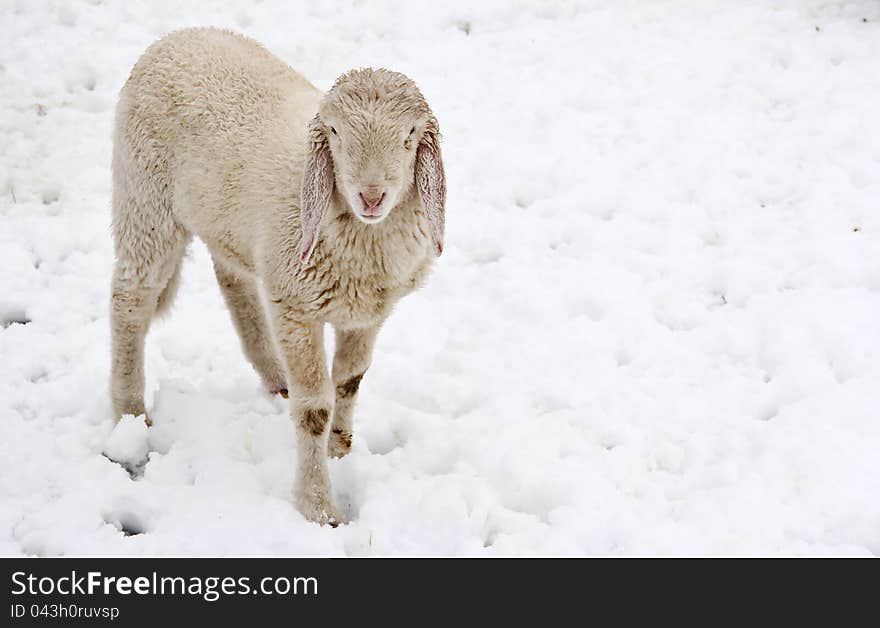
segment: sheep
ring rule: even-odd
[[[335,526],[344,520],[331,491],[326,457],[347,455],[352,445],[352,416],[359,385],[370,364],[378,332],[397,301],[420,286],[443,248],[446,186],[436,118],[416,85],[402,74],[384,69],[355,69],[341,76],[326,95],[254,40],[227,30],[199,28],[174,31],[149,47],[135,65],[119,96],[114,127],[112,217],[115,254],[111,303],[111,399],[115,416],[140,415],[150,424],[144,403],[144,339],[152,319],[168,310],[178,288],[182,258],[194,233],[208,246],[217,279],[246,356],[269,392],[288,397],[297,437],[297,476],[293,499],[307,520]],[[323,343],[324,324],[334,327],[336,348],[329,375]]]

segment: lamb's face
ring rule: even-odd
[[[308,124],[308,140],[302,174],[300,260],[307,263],[318,242],[320,224],[336,192],[343,197],[350,210],[363,224],[378,224],[416,190],[436,256],[443,252],[446,188],[437,121],[415,84],[404,75],[386,70],[361,69],[350,72],[339,79],[323,100],[316,115]]]
[[[329,142],[333,160],[337,187],[353,212],[363,223],[372,224],[381,222],[395,206],[409,194],[414,176],[415,149],[418,144],[418,129],[416,119],[398,124],[390,123],[377,116],[370,120],[333,119],[329,127]]]
[[[402,201],[410,195],[414,181],[414,169],[417,149],[429,123],[430,112],[414,84],[403,75],[385,70],[359,70],[348,74],[339,80],[323,103],[319,114],[331,152],[337,188],[357,218],[365,224],[378,224]]]

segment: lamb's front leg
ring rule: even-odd
[[[352,414],[361,380],[370,364],[375,340],[379,330],[379,325],[371,327],[347,330],[336,330],[336,350],[333,362],[333,381],[335,388],[335,405],[328,445],[328,454],[334,457],[341,457],[350,452],[353,437],[352,424]]]
[[[276,317],[276,327],[279,345],[288,370],[289,396],[297,437],[298,462],[295,495],[298,508],[307,519],[322,524],[336,525],[342,522],[342,518],[333,498],[326,457],[327,439],[333,407],[333,388],[327,373],[323,343],[323,328],[321,324],[299,320],[288,312],[280,311]]]

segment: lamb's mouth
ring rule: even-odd
[[[380,222],[385,218],[387,214],[383,212],[376,214],[369,214],[361,212],[356,212],[359,219],[363,222],[367,224],[376,224]]]
[[[366,224],[377,224],[386,218],[389,213],[389,206],[387,202],[384,202],[384,194],[383,201],[373,206],[367,206],[351,207],[352,211],[360,221]]]

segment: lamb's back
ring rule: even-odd
[[[177,30],[150,46],[135,65],[121,93],[117,115],[118,123],[125,124],[127,118],[152,130],[155,139],[164,141],[172,151],[177,144],[201,139],[207,143],[228,145],[259,132],[268,121],[274,121],[282,109],[289,109],[299,101],[307,111],[320,97],[320,92],[305,79],[255,41],[230,31],[208,28]]]
[[[321,94],[314,86],[255,41],[233,32],[217,29],[201,28],[175,31],[149,47],[136,64],[119,97],[114,144],[114,169],[126,175],[141,173],[169,193],[168,201],[180,223],[204,240],[213,253],[249,270],[253,263],[252,246],[260,224],[266,222],[275,205],[300,188],[294,178],[301,162],[307,122],[317,109]]]

